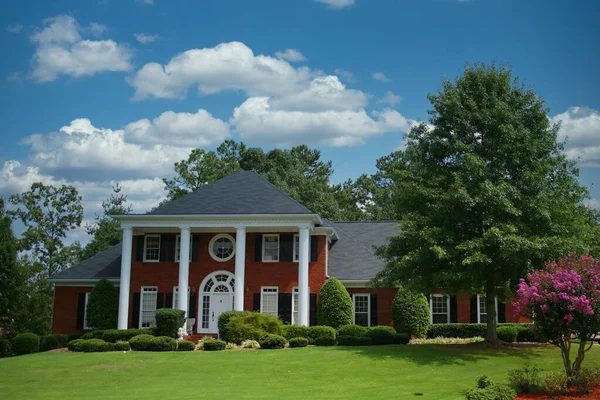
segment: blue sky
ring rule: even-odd
[[[600,7],[598,1],[422,0],[415,1],[357,0],[223,0],[219,1],[101,0],[97,1],[26,1],[5,3],[0,6],[0,43],[4,56],[0,68],[0,120],[3,126],[0,150],[0,195],[23,191],[34,181],[74,184],[83,196],[88,220],[99,210],[100,201],[108,196],[111,184],[119,181],[139,212],[154,206],[163,194],[159,177],[171,175],[173,163],[185,157],[194,146],[212,149],[227,137],[268,149],[304,143],[322,150],[323,158],[333,160],[335,183],[375,171],[375,160],[401,146],[404,133],[415,120],[427,120],[427,94],[438,90],[442,79],[459,75],[466,62],[495,62],[506,63],[546,100],[552,121],[562,121],[561,137],[568,136],[567,155],[581,160],[581,182],[600,187],[600,84],[597,73],[600,69],[597,23]],[[592,187],[592,205],[600,208],[600,188]]]

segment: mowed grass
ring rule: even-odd
[[[350,399],[464,399],[464,391],[475,386],[475,377],[485,373],[498,383],[506,383],[507,369],[520,367],[527,363],[541,367],[548,372],[562,368],[559,350],[550,346],[500,350],[485,349],[478,345],[399,345],[370,347],[315,347],[279,350],[246,350],[213,352],[161,353],[139,352],[82,353],[52,352],[0,359],[0,399],[103,399],[108,398],[131,399],[198,399],[295,399],[299,398]],[[600,349],[595,344],[583,365],[600,365]]]

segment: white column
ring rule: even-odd
[[[118,323],[118,329],[123,330],[128,329],[128,312],[129,308],[130,286],[131,265],[132,249],[132,227],[125,227],[123,231],[121,266],[119,289],[119,300]]]
[[[190,227],[182,227],[180,233],[180,253],[179,270],[178,293],[178,308],[185,312],[185,318],[188,318],[188,297],[187,295],[189,275],[189,263],[190,241]],[[184,323],[183,328],[185,333],[187,325],[188,324]]]
[[[245,276],[245,260],[246,238],[246,227],[238,227],[236,231],[235,267],[235,272],[234,303],[235,301],[234,308],[237,311],[244,311],[244,298]]]
[[[309,326],[309,289],[308,285],[309,269],[309,228],[300,228],[299,236],[299,240],[298,289],[299,293],[298,298],[298,325],[303,326]]]

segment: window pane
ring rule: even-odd
[[[354,295],[354,324],[364,326],[369,326],[369,295]]]
[[[448,296],[441,296],[431,295],[431,307],[432,323],[448,323],[449,321]]]
[[[141,327],[144,328],[155,327],[155,317],[157,297],[157,288],[143,288],[142,294],[141,305]]]
[[[178,262],[180,261],[181,238],[181,236],[178,235],[177,237],[176,250],[175,257],[175,261]],[[192,237],[190,234],[189,258],[188,259],[190,262],[192,258]]]
[[[294,261],[299,261],[299,235],[294,235]]]
[[[358,325],[367,327],[369,326],[368,319],[368,314],[364,313],[358,314],[359,313],[355,314],[355,324]]]
[[[145,261],[158,261],[160,257],[160,236],[146,236]]]
[[[486,323],[487,321],[487,315],[486,300],[486,296],[479,296],[479,314],[480,323]]]
[[[298,293],[298,289],[296,288],[293,293],[292,308],[292,324],[297,324],[298,322],[298,304],[299,298]]]
[[[277,315],[277,307],[278,293],[278,289],[274,288],[262,288],[262,297],[261,301],[262,307],[262,314]]]
[[[278,261],[279,253],[279,237],[275,236],[265,235],[263,239],[263,261]]]
[[[219,259],[227,259],[232,255],[234,251],[234,247],[233,243],[230,239],[225,237],[222,237],[214,241],[212,248],[212,253]]]

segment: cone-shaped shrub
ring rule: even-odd
[[[341,326],[346,325],[351,323],[353,310],[352,299],[344,286],[337,278],[329,278],[321,288],[319,293],[318,310],[318,321],[319,325],[324,325],[333,327],[337,329]]]
[[[101,330],[106,329],[117,329],[118,307],[118,296],[114,284],[104,278],[97,282],[89,296],[87,307],[87,324],[95,329]]]
[[[426,335],[430,322],[430,317],[429,304],[426,297],[422,294],[400,288],[395,296],[392,307],[392,316],[394,327],[398,333],[410,336],[422,337]]]

